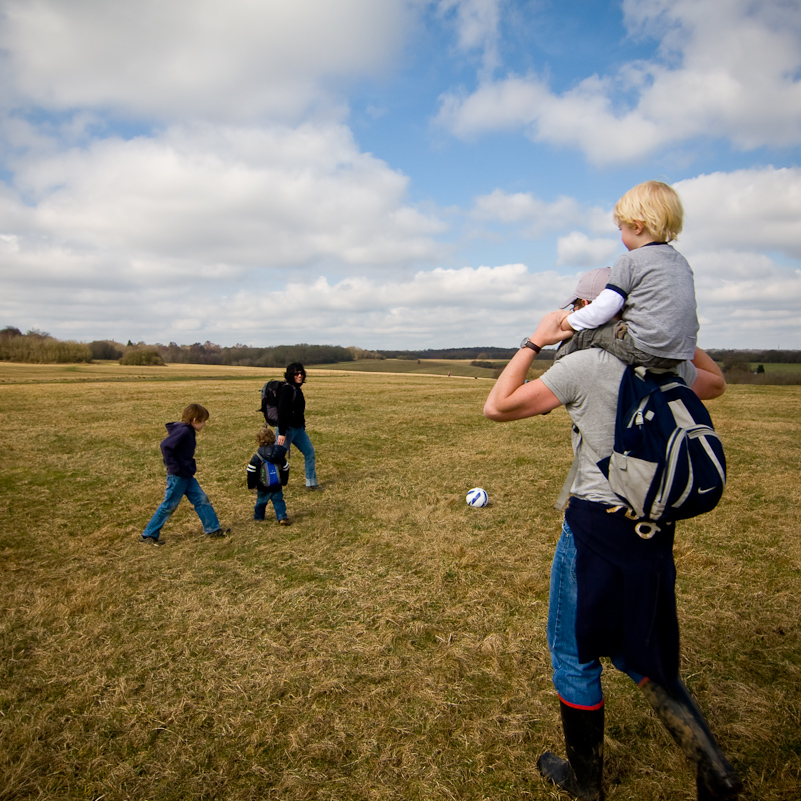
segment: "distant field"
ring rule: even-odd
[[[470,366],[470,360],[445,360],[423,359],[419,360],[389,359],[382,360],[361,360],[354,362],[343,362],[331,365],[324,365],[325,369],[380,373],[411,373],[446,376],[449,372],[452,376],[473,377],[492,377],[495,372],[491,369]]]
[[[755,362],[753,363],[749,363],[749,367],[755,371],[761,363],[764,368],[766,373],[801,373],[801,364],[783,363],[763,363]]]
[[[413,374],[479,378],[495,378],[496,369],[502,369],[506,362],[505,360],[488,359],[496,368],[477,367],[470,364],[472,360],[447,360],[425,359],[416,360],[392,359],[382,360],[362,360],[321,366],[320,369],[339,370],[354,372],[389,373]],[[535,363],[532,372],[536,374],[547,368],[548,364],[544,362],[539,364]]]
[[[440,360],[428,359],[414,360],[386,359],[384,360],[362,360],[354,362],[345,362],[322,366],[326,369],[362,372],[411,373],[458,376],[469,377],[494,378],[497,370],[471,366],[471,360]],[[765,373],[782,375],[801,374],[801,364],[762,363]],[[549,361],[534,362],[532,370],[533,375],[541,373],[550,365]],[[505,360],[489,360],[500,369],[504,366]],[[750,369],[756,370],[760,363],[750,363]]]
[[[73,365],[37,365],[0,362],[0,383],[50,381],[82,382],[143,380],[158,381],[183,381],[207,378],[211,380],[238,380],[249,376],[260,377],[264,376],[281,377],[283,372],[280,368],[234,367],[181,364],[169,364],[162,366],[123,366],[115,361]],[[320,373],[334,371],[429,375],[476,378],[495,378],[495,369],[471,366],[470,360],[411,360],[387,359],[383,360],[363,360],[322,365],[310,368]],[[532,372],[536,373],[546,369],[548,363],[534,364]],[[493,364],[504,365],[502,361],[491,360]]]
[[[304,492],[301,457],[295,454],[286,496],[292,527],[255,523],[243,473],[259,427],[258,388],[281,371],[179,365],[138,369],[111,364],[58,367],[0,364],[0,609],[0,798],[123,801],[218,799],[293,801],[545,801],[558,796],[538,775],[534,762],[545,747],[564,753],[545,637],[549,569],[561,517],[551,506],[571,461],[568,416],[561,409],[541,419],[498,425],[480,414],[491,381],[456,375],[377,374],[310,368],[307,389],[308,423],[325,492]],[[680,526],[676,546],[684,677],[747,785],[743,801],[797,801],[801,796],[801,492],[797,475],[801,458],[801,387],[738,386],[708,405],[727,448],[730,481],[724,501],[712,514]],[[634,686],[611,668],[604,676],[607,695],[607,801],[694,799],[691,771]],[[198,439],[198,477],[233,536],[224,541],[206,541],[186,500],[165,528],[163,548],[140,546],[135,540],[163,496],[164,476],[158,445],[165,427],[192,400],[208,406],[212,420]],[[473,485],[488,489],[491,506],[467,508],[463,497]],[[414,374],[442,368],[410,362]]]

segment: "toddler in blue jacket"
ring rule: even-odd
[[[289,465],[286,460],[287,448],[276,444],[275,434],[270,428],[265,426],[257,434],[258,449],[251,459],[247,466],[247,485],[250,490],[257,489],[257,496],[254,511],[254,519],[258,521],[264,521],[268,503],[272,502],[278,524],[285,525],[290,524],[287,514],[287,510],[283,495],[282,488],[288,482]],[[275,489],[265,487],[259,479],[261,463],[270,462],[277,466],[281,484]]]

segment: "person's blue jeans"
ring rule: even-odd
[[[142,536],[158,539],[162,528],[178,506],[184,494],[192,504],[201,521],[203,529],[206,534],[219,530],[220,526],[217,516],[209,499],[194,477],[184,478],[168,473],[164,500],[158,508],[147,525]]]
[[[257,498],[254,510],[254,520],[264,520],[267,504],[272,501],[277,520],[288,518],[286,504],[283,497],[283,493],[281,489],[274,492],[269,492],[260,488],[257,490]]]
[[[553,670],[553,683],[561,699],[570,706],[587,709],[598,709],[603,703],[601,680],[602,667],[599,660],[581,663],[578,658],[578,646],[575,634],[578,590],[576,578],[576,549],[573,535],[567,523],[563,522],[562,534],[555,550],[551,573],[547,635]],[[626,673],[638,684],[646,677],[627,669],[622,657],[613,657],[612,661],[616,668]]]
[[[283,432],[277,430],[277,436],[283,434],[286,438],[284,445],[289,453],[290,445],[294,445],[303,455],[305,464],[305,480],[306,486],[317,486],[315,453],[314,448],[308,435],[305,428],[290,428]]]

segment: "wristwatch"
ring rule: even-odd
[[[528,348],[532,350],[537,354],[541,352],[541,347],[532,342],[529,338],[524,338],[520,346],[522,348]]]

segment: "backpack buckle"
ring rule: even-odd
[[[654,537],[661,529],[659,525],[651,521],[641,521],[635,525],[635,531],[640,538],[648,540]]]

